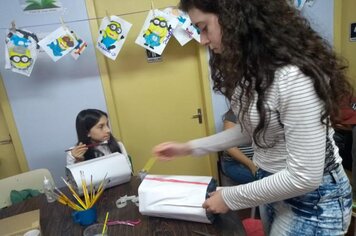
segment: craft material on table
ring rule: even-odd
[[[86,210],[90,208],[95,204],[102,194],[108,181],[107,181],[106,176],[106,174],[104,178],[101,182],[97,190],[95,190],[91,181],[90,186],[90,192],[89,194],[85,179],[84,172],[81,171],[82,188],[83,190],[84,197],[84,201],[80,198],[79,194],[75,191],[72,185],[62,177],[62,179],[69,189],[72,194],[72,195],[77,201],[80,205],[79,205],[75,203],[71,200],[62,192],[57,188],[54,189],[57,191],[57,201],[64,205],[66,205],[70,207],[75,210]]]
[[[143,168],[139,171],[138,176],[139,176],[141,180],[143,180],[150,170],[156,161],[158,159],[155,157],[151,157],[147,162]]]

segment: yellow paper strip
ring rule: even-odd
[[[151,157],[147,162],[142,170],[148,172],[149,172],[149,171],[152,167],[156,161],[158,159],[155,157]]]

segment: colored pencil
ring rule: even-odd
[[[91,143],[86,145],[87,148],[95,147],[98,146],[105,145],[109,142],[105,141],[104,142],[98,143]],[[66,149],[65,152],[67,152],[72,150],[76,147],[71,147],[73,148]]]
[[[106,215],[103,227],[102,232],[102,236],[104,235],[106,229],[108,218],[109,212],[107,212]]]

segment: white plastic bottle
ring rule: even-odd
[[[52,184],[46,177],[47,176],[44,176],[44,180],[43,185],[44,192],[46,196],[48,202],[50,203],[56,201],[56,199],[54,195],[54,188]]]

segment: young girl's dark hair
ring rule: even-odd
[[[87,110],[83,110],[77,115],[76,122],[76,126],[78,141],[77,146],[80,142],[87,145],[92,143],[92,141],[90,137],[88,137],[88,134],[91,128],[95,126],[99,121],[101,117],[106,116],[104,117],[108,118],[108,115],[104,112],[100,110],[96,109],[85,109]],[[112,153],[117,152],[121,153],[121,151],[116,139],[115,139],[111,133],[110,134],[110,138],[107,145]],[[84,155],[85,160],[96,158],[96,157],[104,155],[104,154],[94,148],[90,147],[89,147],[87,151]]]

